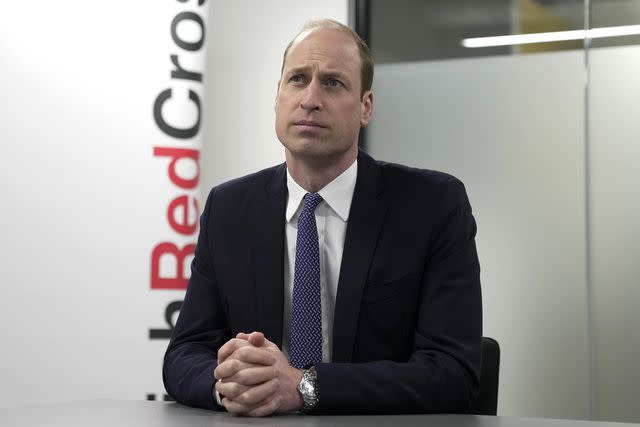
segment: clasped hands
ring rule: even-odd
[[[295,411],[302,408],[303,401],[297,389],[298,384],[302,377],[302,372],[290,365],[286,357],[275,344],[270,341],[260,332],[254,332],[250,334],[240,333],[221,347],[218,352],[218,365],[214,372],[216,380],[215,389],[224,396],[222,403],[227,411],[240,415],[260,417],[278,413]]]

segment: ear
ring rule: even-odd
[[[370,89],[363,94],[361,102],[361,116],[360,121],[362,127],[366,127],[369,122],[373,113],[373,93]]]

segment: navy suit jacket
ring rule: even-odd
[[[359,151],[357,179],[346,234],[334,315],[332,363],[317,363],[319,402],[314,411],[321,413],[384,413],[463,412],[478,390],[481,353],[482,317],[479,266],[475,244],[476,226],[463,184],[454,177],[443,173],[380,162]],[[286,165],[282,164],[217,186],[211,190],[201,217],[201,227],[185,299],[164,359],[163,378],[168,393],[183,404],[216,409],[212,394],[217,349],[238,332],[263,331],[268,339],[281,347],[283,326],[285,210],[287,197]]]

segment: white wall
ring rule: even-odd
[[[313,2],[274,1],[208,1],[202,9],[195,0],[186,2],[128,1],[121,0],[96,2],[35,0],[28,2],[3,2],[0,8],[3,24],[0,28],[0,136],[3,164],[0,169],[2,220],[0,224],[0,271],[4,304],[0,314],[0,407],[65,400],[103,398],[144,399],[148,393],[163,395],[160,371],[166,340],[149,341],[149,329],[165,327],[164,311],[169,301],[182,299],[183,290],[150,290],[150,254],[155,244],[170,239],[180,246],[193,238],[176,235],[167,224],[167,205],[181,191],[167,180],[168,160],[152,156],[154,146],[198,147],[198,137],[205,134],[209,144],[201,165],[204,190],[217,182],[282,160],[282,151],[273,134],[273,102],[282,48],[307,18],[327,16],[347,22],[347,1]],[[153,121],[153,104],[159,92],[173,85],[177,102],[165,106],[174,125],[188,126],[195,116],[193,104],[183,100],[188,88],[203,92],[202,84],[171,80],[171,54],[179,54],[182,66],[203,70],[197,56],[177,47],[170,35],[171,20],[182,11],[197,11],[206,21],[206,6],[210,11],[205,43],[210,51],[204,82],[208,87],[202,120],[208,130],[185,142],[166,137]],[[192,41],[198,38],[198,30],[188,23],[183,29]],[[163,263],[163,272],[175,275],[175,263]]]
[[[3,2],[0,11],[4,22],[0,29],[0,50],[3,56],[0,71],[0,112],[3,165],[0,169],[2,214],[0,226],[3,308],[0,312],[0,335],[3,341],[0,356],[0,406],[8,406],[60,400],[105,397],[144,398],[146,393],[162,391],[159,375],[162,347],[146,340],[147,328],[163,322],[160,305],[149,293],[149,254],[151,245],[163,229],[165,203],[161,179],[167,166],[152,159],[152,146],[162,141],[151,116],[151,107],[168,74],[169,25],[173,12],[172,5],[159,6],[156,1],[60,2],[43,1]]]

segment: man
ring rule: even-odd
[[[285,149],[286,163],[212,188],[203,212],[200,233],[186,296],[164,360],[163,377],[169,394],[184,404],[253,416],[296,411],[315,413],[400,413],[464,411],[478,390],[481,340],[481,302],[478,263],[474,240],[476,227],[462,182],[447,174],[378,162],[357,148],[359,129],[369,123],[373,109],[373,66],[369,50],[354,32],[337,22],[325,20],[310,23],[286,48],[276,99],[276,132]]]

